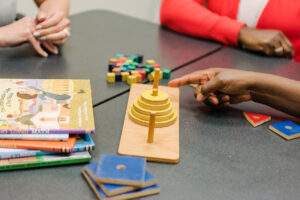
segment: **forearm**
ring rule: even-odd
[[[253,101],[265,104],[272,107],[277,109],[295,116],[300,117],[300,82],[293,80],[273,75],[268,74],[256,73],[254,80],[251,85],[250,91],[251,89],[251,96]]]
[[[46,13],[50,13],[56,11],[60,11],[64,12],[66,16],[68,16],[70,4],[69,0],[35,0],[36,3],[40,10],[46,12]]]
[[[245,24],[232,19],[226,16],[221,16],[213,12],[206,8],[202,4],[204,0],[163,0],[161,7],[161,24],[170,28],[178,32],[195,36],[203,38],[216,40],[225,44],[234,45],[238,44],[237,40],[240,28],[244,26]]]

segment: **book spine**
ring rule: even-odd
[[[0,134],[0,140],[5,139],[12,140],[43,140],[60,141],[64,141],[68,140],[69,136],[69,134]]]
[[[88,151],[94,150],[94,146],[93,145],[79,146],[76,147],[76,143],[73,149],[73,152],[77,152]]]
[[[23,153],[18,152],[7,154],[2,154],[2,156],[0,152],[0,160],[8,159],[21,158],[25,157],[40,156],[47,155],[56,154],[56,152],[44,151],[40,151],[28,150],[28,152],[21,152]]]
[[[59,129],[56,130],[52,129],[19,129],[15,130],[9,129],[0,129],[0,134],[94,134],[95,132],[95,130],[94,129],[90,130],[82,129],[71,129],[67,130]]]
[[[8,148],[21,149],[25,149],[38,150],[45,151],[58,152],[69,153],[73,152],[73,148],[65,147],[51,147],[35,146],[31,146],[16,144],[10,144],[0,143],[0,148]]]
[[[69,160],[51,161],[42,161],[42,159],[40,159],[40,161],[30,163],[20,164],[3,165],[1,166],[0,164],[0,171],[5,171],[12,170],[29,168],[44,167],[51,166],[64,165],[82,163],[90,162],[91,158],[84,158],[78,159],[78,158],[76,159]]]

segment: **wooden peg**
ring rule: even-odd
[[[155,114],[157,114],[153,111],[151,112],[150,113],[149,126],[148,133],[148,137],[147,142],[149,143],[153,143],[154,137],[155,120]]]
[[[152,95],[155,96],[159,95],[158,94],[159,77],[160,75],[160,69],[155,69],[154,74],[153,90],[153,91]]]

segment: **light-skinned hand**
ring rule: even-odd
[[[67,39],[70,35],[71,28],[70,27],[70,21],[67,17],[64,12],[60,11],[56,11],[49,13],[45,13],[44,11],[40,11],[37,13],[36,20],[36,24],[37,22],[36,29],[38,29],[34,32],[34,36],[39,40],[42,41],[46,41],[50,44],[61,44],[65,43]]]
[[[48,55],[41,47],[41,42],[36,39],[33,35],[33,34],[36,30],[36,24],[34,20],[33,20],[29,17],[25,17],[13,23],[6,26],[1,27],[0,30],[1,46],[4,47],[11,47],[19,45],[23,43],[29,42],[31,44],[38,54],[44,57],[47,57]]]

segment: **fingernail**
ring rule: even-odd
[[[54,54],[58,54],[58,48],[56,46],[54,49]]]
[[[38,39],[40,40],[46,40],[46,36],[43,36]]]
[[[203,95],[202,94],[198,94],[196,100],[198,101],[202,101]]]
[[[41,15],[41,17],[40,15],[38,19],[41,20],[45,19],[47,17],[45,15]]]
[[[36,28],[37,30],[42,29],[42,25],[37,25]]]
[[[38,32],[34,32],[33,35],[35,37],[39,37],[40,35],[40,33]]]
[[[43,56],[46,57],[48,57],[48,54],[45,52]]]

